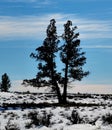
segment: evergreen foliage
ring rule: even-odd
[[[38,60],[38,72],[36,76],[36,78],[29,80],[25,80],[24,79],[23,84],[29,83],[28,84],[38,87],[43,86],[51,86],[53,90],[57,93],[59,103],[66,103],[67,101],[66,96],[67,98],[67,91],[68,83],[71,83],[69,82],[77,80],[81,81],[81,79],[89,74],[89,71],[85,72],[82,67],[86,62],[85,52],[81,52],[80,44],[80,40],[78,39],[79,33],[75,33],[76,28],[77,29],[76,25],[75,27],[72,27],[72,23],[69,19],[65,25],[64,23],[64,32],[61,37],[63,43],[64,40],[64,44],[60,47],[59,46],[60,40],[59,42],[59,37],[57,34],[57,32],[55,24],[56,23],[55,19],[51,19],[46,31],[46,37],[43,43],[40,47],[36,48],[36,53],[31,53],[31,57],[36,59],[37,62]],[[56,60],[57,56],[57,52],[60,52],[60,61],[64,64],[64,68],[62,68],[62,74],[61,72],[59,73],[57,69]],[[59,87],[60,84],[63,88],[63,94],[61,94]]]
[[[62,37],[64,41],[64,45],[62,47],[60,54],[61,60],[65,67],[63,68],[64,74],[64,85],[63,98],[64,102],[66,102],[67,92],[67,84],[72,81],[76,80],[80,80],[79,81],[84,77],[88,75],[89,73],[88,71],[86,72],[83,71],[82,67],[86,62],[86,57],[84,56],[85,52],[81,52],[81,48],[79,47],[80,45],[80,40],[78,39],[79,33],[75,33],[75,31],[77,28],[76,26],[72,28],[72,22],[68,20],[66,24],[64,24],[64,35],[63,33]]]
[[[4,73],[2,76],[1,81],[2,79],[0,88],[2,92],[8,92],[8,91],[11,86],[10,80],[7,74],[8,73]]]

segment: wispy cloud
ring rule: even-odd
[[[35,17],[18,17],[20,18],[12,17],[6,17],[8,16],[2,17],[1,15],[0,20],[0,37],[1,39],[10,38],[16,38],[14,37],[18,38],[16,37],[20,38],[18,37],[24,38],[31,37],[29,38],[34,37],[36,37],[36,34],[38,38],[42,32],[43,34],[43,29],[45,25],[42,21],[41,18],[39,19]]]
[[[28,2],[26,3],[33,2],[37,2],[41,0],[4,0],[2,1],[13,2]]]
[[[75,26],[76,25],[78,26],[78,30],[76,30],[80,32],[80,38],[88,39],[105,38],[112,38],[112,21],[106,21],[94,20],[83,18],[81,18],[76,15],[66,14],[62,14],[58,13],[56,14],[48,14],[41,16],[26,16],[20,17],[4,16],[0,16],[0,39],[5,40],[10,38],[14,38],[39,39],[43,39],[41,38],[45,37],[46,29],[50,19],[55,18],[57,22],[58,32],[60,35],[63,31],[63,24],[69,19],[73,21],[73,25]]]
[[[1,1],[12,2],[19,3],[17,2],[26,3],[37,3],[35,2],[46,4],[48,4],[52,1],[50,0],[42,0],[44,1],[38,0],[3,0]]]
[[[75,21],[75,20],[73,20],[75,24],[76,23],[78,24],[76,25],[78,25],[81,36],[81,38],[91,39],[102,38],[112,38],[112,21],[110,20],[111,21],[107,20],[108,21],[104,20],[105,21],[99,20],[93,20],[84,18],[82,19],[83,18],[78,18],[76,22]]]
[[[48,7],[54,5],[55,3],[55,1],[47,0],[1,0],[0,2],[2,2],[11,3],[9,7],[8,4],[5,4],[4,6],[6,7],[7,6],[8,8],[17,7],[15,8],[22,7],[24,8],[24,5],[27,5],[32,8],[46,8],[47,5]],[[3,7],[3,4],[2,6]]]
[[[63,19],[63,16],[59,14],[49,14],[51,15],[37,16],[28,16],[20,17],[4,16],[0,16],[0,39],[5,40],[7,40],[7,38],[25,38],[30,39],[28,38],[34,39],[32,38],[40,39],[44,36],[46,31],[47,25],[47,24],[51,18],[55,18],[60,21]]]
[[[83,46],[80,47],[84,48],[87,48],[90,49],[88,48],[93,49],[98,49],[96,48],[101,49],[112,49],[112,45],[87,45]]]

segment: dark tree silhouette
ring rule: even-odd
[[[24,80],[23,83],[24,84],[28,83],[29,84],[33,86],[39,87],[42,86],[52,86],[52,89],[56,91],[58,98],[59,103],[66,103],[67,101],[66,96],[67,98],[67,89],[68,83],[75,80],[79,80],[79,81],[84,77],[88,75],[89,73],[88,71],[86,72],[83,71],[82,67],[86,62],[86,57],[83,55],[86,53],[82,52],[81,53],[81,48],[79,48],[80,44],[80,40],[78,39],[79,33],[75,33],[75,31],[77,27],[73,27],[72,29],[72,22],[68,20],[66,24],[64,24],[64,33],[61,37],[64,42],[64,44],[60,47],[58,46],[59,42],[56,30],[56,26],[55,25],[56,22],[53,18],[50,22],[50,23],[47,28],[46,35],[47,35],[44,41],[42,46],[41,46],[36,49],[36,53],[32,53],[31,56],[31,57],[36,59],[38,62],[38,72],[36,78],[29,80]],[[64,65],[64,68],[62,68],[63,72],[61,73],[57,72],[57,68],[55,59],[57,58],[57,52],[60,52],[60,57],[61,61]],[[59,87],[59,83],[63,88],[63,94],[61,94]]]
[[[53,18],[51,21],[50,19],[50,24],[48,26],[46,31],[46,35],[47,35],[44,41],[42,46],[41,46],[36,49],[37,53],[33,53],[32,52],[31,57],[36,59],[39,63],[38,64],[38,68],[39,72],[37,74],[36,79],[29,80],[25,80],[23,81],[31,84],[29,85],[38,86],[43,86],[50,85],[48,86],[52,85],[52,89],[57,92],[59,102],[62,102],[61,98],[61,94],[59,89],[57,81],[59,80],[61,76],[60,77],[60,73],[57,72],[56,67],[56,61],[55,63],[56,54],[58,51],[58,45],[59,41],[57,37],[56,27],[55,24],[56,22]]]
[[[7,74],[5,72],[2,76],[1,81],[2,79],[0,88],[2,92],[8,92],[8,91],[11,86],[10,80]]]
[[[86,62],[86,57],[84,56],[85,52],[81,52],[81,48],[79,47],[80,45],[80,40],[78,39],[79,33],[75,33],[76,28],[77,29],[76,25],[75,27],[72,27],[72,23],[71,21],[67,21],[66,25],[65,23],[64,26],[64,35],[63,33],[62,37],[64,41],[64,45],[62,47],[60,54],[61,60],[64,65],[65,66],[63,70],[64,72],[64,81],[63,98],[63,102],[66,103],[67,91],[67,87],[68,83],[75,80],[79,80],[79,81],[84,77],[88,75],[89,73],[88,71],[86,72],[83,71],[82,67]]]

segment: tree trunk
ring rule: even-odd
[[[63,93],[63,103],[67,103],[67,89],[68,77],[68,62],[67,60],[65,71],[65,80]]]
[[[56,80],[55,75],[53,63],[53,54],[51,57],[51,62],[52,60],[51,64],[52,68],[51,66],[51,71],[52,81],[52,85],[56,87],[56,89],[55,87],[57,95],[58,101],[58,103],[62,103],[62,96],[58,85]]]
[[[54,82],[56,89],[58,101],[58,103],[63,103],[62,96],[58,85],[56,81],[56,79]]]

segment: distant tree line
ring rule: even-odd
[[[35,58],[38,63],[38,72],[35,78],[33,79],[25,79],[23,82],[23,84],[29,84],[35,87],[40,87],[47,86],[51,87],[54,92],[56,92],[58,99],[59,103],[67,103],[67,92],[68,84],[72,82],[77,80],[81,81],[81,79],[89,74],[89,71],[84,71],[82,67],[86,62],[85,52],[82,52],[80,46],[80,40],[78,39],[79,33],[77,33],[75,32],[77,28],[75,25],[73,28],[72,23],[72,21],[68,20],[64,25],[64,31],[62,35],[60,36],[57,35],[57,30],[56,23],[55,19],[51,19],[46,31],[46,37],[44,40],[42,45],[36,48],[36,53],[31,53],[31,58]],[[56,58],[59,58],[60,56],[60,61],[62,65],[62,69],[60,73],[56,65],[60,63],[56,63]],[[60,85],[63,89],[63,93],[60,92]],[[59,55],[59,56],[56,55],[60,54]]]
[[[9,88],[11,87],[11,83],[8,75],[6,74],[8,73],[4,73],[1,78],[0,87],[0,91],[3,92],[8,92]]]

